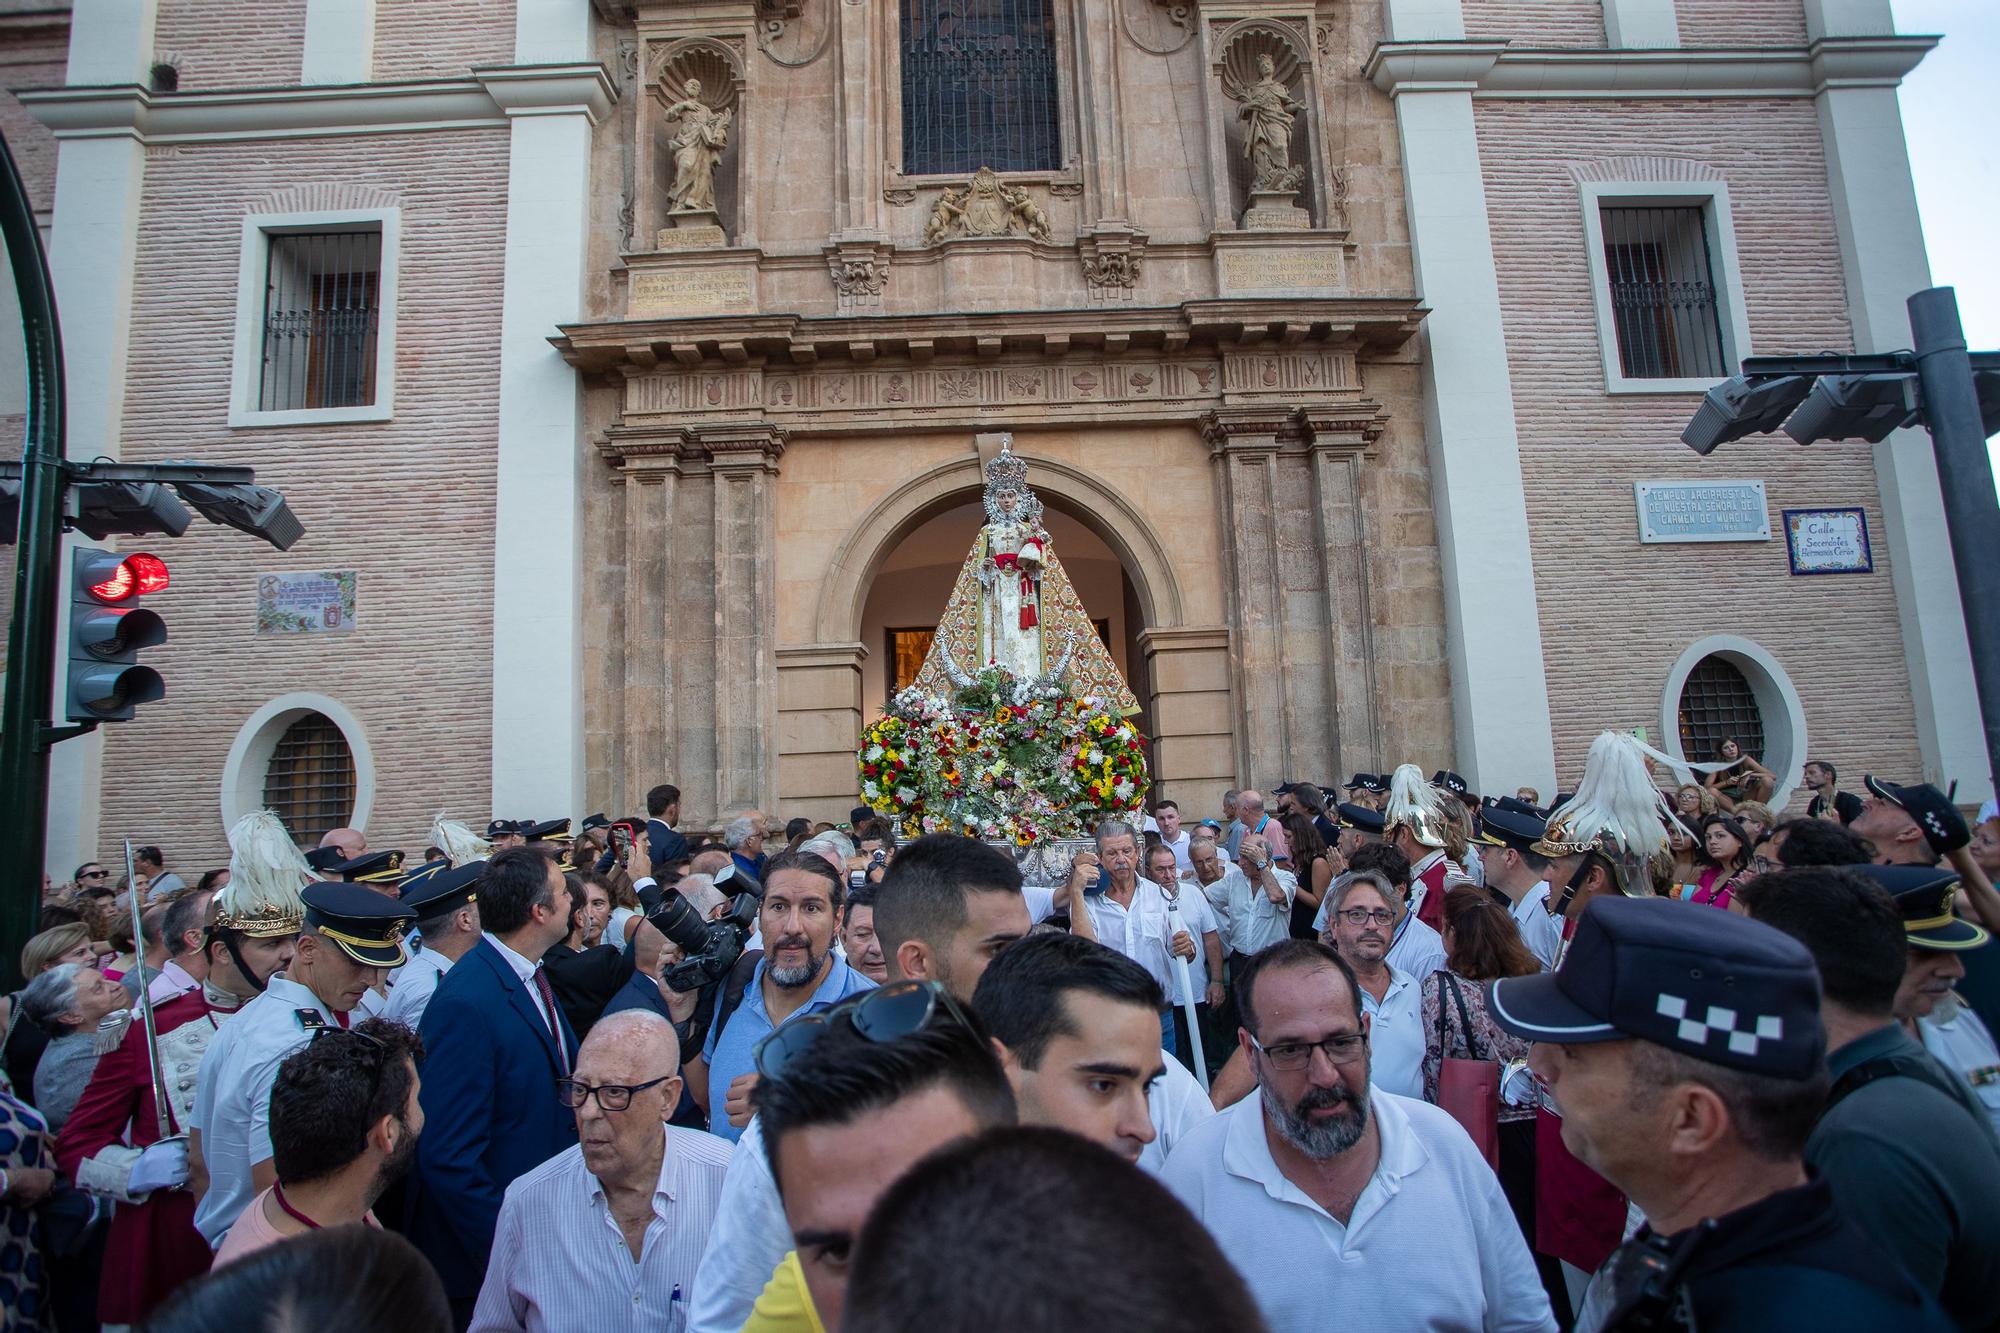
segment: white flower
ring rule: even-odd
[[[1101,763],[1104,757],[1102,751],[1095,747],[1093,747],[1085,753],[1086,762],[1093,765]]]
[[[1128,780],[1121,780],[1114,785],[1113,791],[1116,797],[1121,800],[1129,799],[1134,793],[1134,784]]]
[[[906,786],[896,788],[896,795],[899,801],[906,804],[914,800],[916,795],[914,790]]]
[[[883,747],[878,744],[869,747],[865,754],[865,758],[870,762],[879,761],[883,755]]]
[[[872,802],[880,797],[880,790],[877,784],[871,780],[863,783],[862,793],[866,801]]]

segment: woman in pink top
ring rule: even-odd
[[[1702,820],[1699,856],[1702,866],[1691,901],[1727,909],[1738,882],[1747,872],[1752,856],[1752,846],[1748,834],[1737,820],[1728,815],[1716,814]]]

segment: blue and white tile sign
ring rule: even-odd
[[[1764,485],[1760,480],[1675,481],[1633,483],[1641,543],[1686,543],[1767,541],[1772,537]]]
[[[1828,509],[1785,509],[1782,514],[1792,575],[1864,573],[1873,572],[1872,551],[1865,512],[1859,508],[1836,508]]]

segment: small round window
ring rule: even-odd
[[[1746,755],[1765,763],[1766,740],[1764,719],[1749,680],[1736,664],[1717,654],[1703,657],[1688,674],[1679,699],[1678,718],[1682,753],[1694,762],[1719,760],[1719,748],[1725,740],[1734,739]]]
[[[356,768],[353,754],[342,730],[332,719],[319,712],[305,712],[290,723],[277,741],[265,773],[263,803],[276,813],[299,845],[315,846],[328,831],[349,824],[353,818],[356,794]]]

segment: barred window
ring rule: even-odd
[[[1706,209],[1700,205],[1662,206],[1617,206],[1601,205],[1602,230],[1612,314],[1624,377],[1638,379],[1719,378],[1728,374]]]
[[[362,229],[270,234],[262,326],[262,360],[258,402],[259,410],[293,410],[371,406],[375,401],[380,314],[382,234],[379,225]]]
[[[295,841],[313,847],[325,833],[351,822],[356,792],[356,771],[352,752],[340,727],[324,714],[309,711],[290,723],[278,741],[267,767],[263,795],[264,804],[278,815]]]
[[[1765,723],[1749,682],[1740,668],[1723,656],[1709,655],[1697,663],[1688,675],[1679,700],[1678,719],[1682,753],[1696,763],[1719,760],[1718,748],[1725,739],[1735,738],[1743,753],[1762,762],[1766,751]]]
[[[1055,26],[1051,0],[901,0],[901,71],[904,173],[908,175],[968,174],[985,165],[997,172],[1051,170],[1061,165]]]

